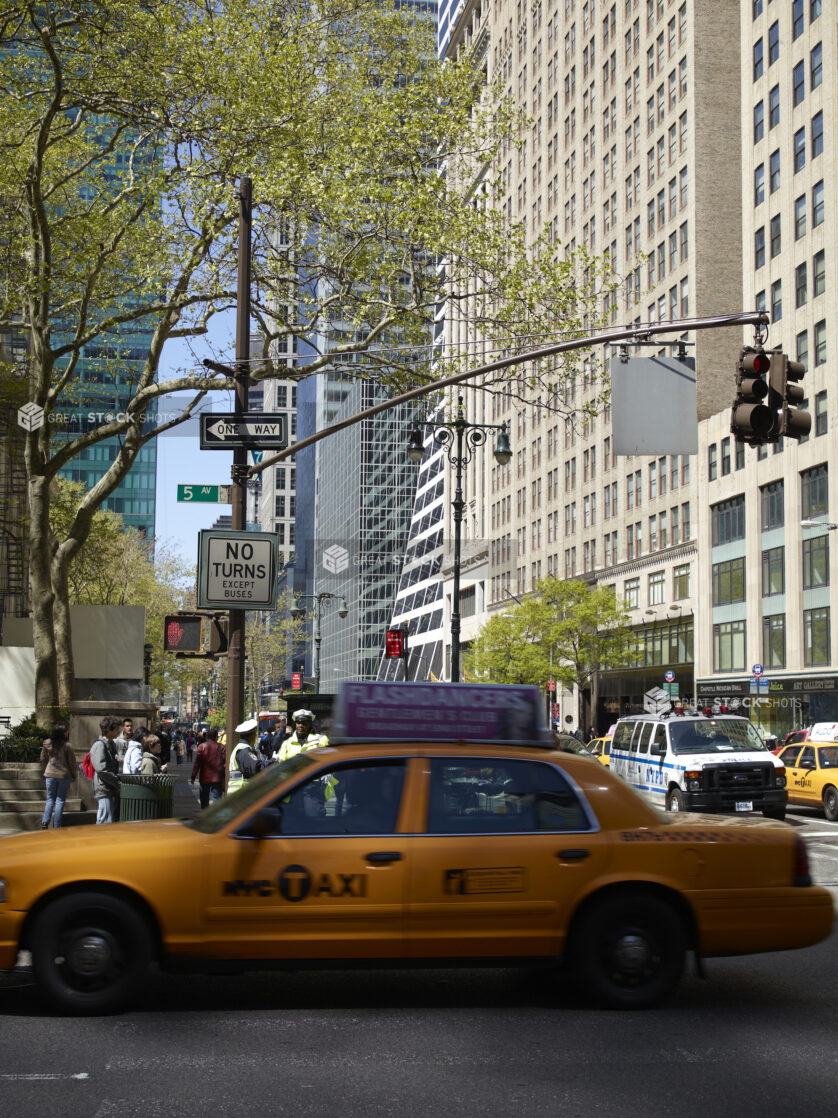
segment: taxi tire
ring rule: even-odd
[[[573,931],[570,950],[570,961],[577,986],[583,994],[610,1008],[637,1009],[651,1006],[659,1002],[676,988],[683,972],[688,941],[684,923],[673,907],[663,899],[646,892],[631,890],[608,895],[594,901],[582,914]]]
[[[838,821],[838,789],[831,785],[825,788],[823,794],[823,808],[826,819],[833,822]]]
[[[31,940],[33,968],[38,987],[51,1004],[62,1011],[82,1015],[108,1014],[123,1008],[138,991],[147,974],[151,960],[151,940],[144,918],[139,911],[121,898],[104,893],[85,892],[66,894],[51,902],[37,917]]]

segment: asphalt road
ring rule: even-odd
[[[838,1077],[838,932],[828,942],[803,951],[708,961],[706,981],[689,973],[674,1001],[656,1010],[636,1013],[592,1010],[557,977],[518,971],[367,971],[212,978],[154,975],[136,1011],[113,1018],[52,1018],[43,1008],[26,974],[0,982],[0,1109],[6,1118],[230,1118],[277,1115],[352,1118],[508,1115],[595,1118],[742,1118],[743,1114],[769,1118],[822,1118],[834,1110]],[[808,841],[815,879],[838,891],[838,827],[803,809],[789,817]]]

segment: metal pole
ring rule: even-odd
[[[456,434],[456,485],[453,503],[454,519],[454,545],[453,594],[451,618],[451,682],[460,682],[460,608],[459,604],[461,548],[461,527],[464,505],[462,489],[463,467],[463,439],[466,426],[461,404],[458,409],[457,419],[454,425]]]
[[[313,672],[315,683],[315,693],[320,695],[320,658],[321,636],[321,595],[314,595],[314,601],[315,605],[314,612],[313,643],[314,641]]]
[[[235,402],[234,415],[246,413],[249,383],[249,341],[252,199],[252,181],[242,176],[239,195],[240,206],[239,227],[236,338]],[[229,612],[228,628],[227,747],[230,751],[235,743],[235,728],[243,719],[244,695],[244,651],[246,611],[232,608]],[[233,531],[246,530],[246,501],[248,468],[246,447],[234,449],[233,457],[231,497]]]

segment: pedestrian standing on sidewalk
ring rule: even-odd
[[[140,727],[128,744],[126,749],[122,767],[122,773],[128,775],[140,774],[143,756],[143,743],[149,732],[146,727]]]
[[[120,720],[112,716],[104,716],[100,722],[100,735],[93,743],[90,750],[90,758],[94,769],[93,786],[94,796],[97,801],[97,824],[105,824],[114,822],[114,807],[117,797],[117,784],[110,786],[103,778],[102,774],[109,774],[116,778],[119,768],[114,742],[120,730]]]
[[[151,734],[146,736],[143,742],[143,753],[141,769],[141,774],[146,775],[155,775],[167,771],[167,765],[161,765],[160,756],[162,744],[158,736]]]
[[[66,799],[71,783],[76,779],[78,768],[75,755],[67,739],[67,727],[63,724],[56,724],[52,730],[50,738],[43,742],[40,760],[45,766],[44,773],[46,788],[46,803],[40,829],[48,829],[51,820],[54,829],[60,828]]]
[[[205,733],[205,739],[199,743],[191,775],[191,784],[198,778],[200,786],[200,806],[204,808],[220,799],[224,790],[224,774],[226,758],[225,747],[218,742],[218,728],[208,728]]]
[[[131,718],[124,718],[122,724],[120,732],[114,741],[118,761],[122,764],[127,749],[134,736],[133,721]]]

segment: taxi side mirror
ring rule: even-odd
[[[272,805],[261,809],[237,832],[240,837],[261,839],[281,833],[282,813],[282,807]]]

